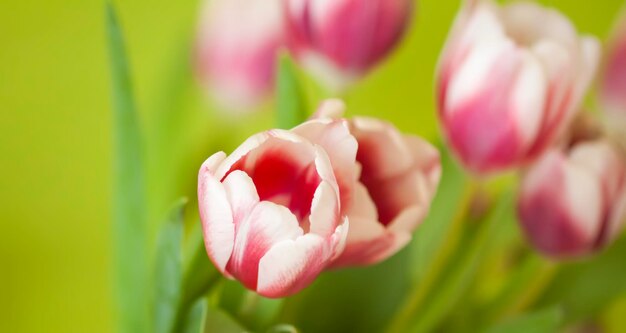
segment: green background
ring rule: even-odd
[[[0,289],[0,332],[112,332],[115,326],[112,295],[111,198],[112,140],[108,66],[104,22],[104,5],[102,1],[78,0],[55,1],[3,0],[0,4],[0,181]],[[196,23],[198,1],[128,0],[116,2],[127,42],[135,91],[146,138],[152,138],[161,113],[179,110],[184,129],[173,140],[188,148],[171,156],[185,161],[164,167],[183,178],[172,194],[150,199],[153,207],[158,207],[193,185],[199,163],[217,149],[231,150],[233,142],[220,142],[225,132],[241,139],[271,124],[270,104],[251,118],[231,116],[223,112],[217,116],[185,68],[189,58],[187,51]],[[424,0],[419,2],[414,23],[406,39],[388,60],[345,95],[351,114],[370,114],[391,120],[404,131],[421,134],[435,141],[438,137],[434,107],[433,78],[436,62],[459,1]],[[557,7],[572,19],[580,31],[606,39],[624,2],[613,0],[555,0],[542,2]],[[181,91],[182,99],[168,108],[163,108],[169,91]],[[617,318],[626,305],[623,299],[607,312]],[[152,220],[156,220],[168,207],[151,209]],[[152,176],[148,181],[158,187],[160,179]],[[149,161],[151,149],[160,149],[155,145],[147,147]],[[246,123],[241,128],[233,129],[240,122]]]

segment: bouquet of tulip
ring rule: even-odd
[[[385,62],[413,26],[416,4],[410,0],[208,0],[202,5],[191,64],[198,88],[207,93],[200,109],[215,109],[213,132],[194,135],[195,145],[180,139],[198,120],[185,119],[175,101],[164,107],[146,145],[141,137],[121,30],[112,4],[107,7],[116,133],[116,182],[115,221],[120,332],[429,332],[433,331],[488,332],[553,332],[568,328],[609,327],[607,316],[626,289],[626,239],[619,236],[626,218],[626,29],[618,27],[604,57],[599,39],[581,34],[563,13],[530,1],[500,4],[490,0],[463,1],[440,56],[433,87],[442,139],[402,131],[386,117],[387,110],[367,110],[365,115],[341,97],[349,96],[351,88]],[[595,77],[600,77],[596,103],[584,104]],[[151,225],[159,226],[158,236],[151,240]],[[141,151],[147,146],[146,162]]]

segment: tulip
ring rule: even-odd
[[[626,168],[623,153],[615,146],[602,138],[591,141],[584,141],[576,144],[567,151],[552,150],[547,153],[533,165],[523,179],[518,202],[518,213],[522,229],[533,246],[545,255],[559,259],[586,255],[598,250],[610,242],[619,232],[626,216]]]
[[[347,123],[351,133],[358,143],[358,150],[356,154],[357,167],[345,169],[336,173],[343,183],[356,182],[350,196],[352,201],[347,213],[350,223],[345,250],[331,265],[335,267],[367,265],[377,263],[396,253],[411,240],[413,232],[427,214],[438,185],[441,172],[438,150],[419,137],[401,134],[393,125],[377,119],[362,117],[357,117],[347,120],[341,118],[344,107],[340,101],[332,100],[324,103],[316,114],[314,119],[292,130],[328,150],[332,165],[347,165],[341,160],[353,158],[339,153],[338,140],[332,137],[332,128]]]
[[[272,130],[253,136],[247,140],[228,157],[222,152],[214,154],[202,166],[199,173],[198,188],[199,208],[206,250],[210,258],[218,270],[228,277],[237,279],[248,288],[266,297],[282,297],[292,295],[308,285],[343,249],[348,226],[346,219],[342,216],[339,189],[328,156],[324,150],[305,139],[288,131]],[[336,128],[335,137],[342,140],[342,135],[349,136],[347,131],[341,132],[341,128]]]
[[[412,0],[337,0],[333,1],[315,0],[284,0],[287,20],[287,42],[290,49],[303,66],[320,79],[335,89],[340,89],[363,75],[389,53],[401,38],[408,25],[412,9]]]
[[[234,109],[244,109],[260,102],[272,92],[277,51],[284,41],[284,22],[280,0],[207,0],[201,15],[196,48],[196,69],[197,75],[202,83],[222,105]]]
[[[621,124],[623,125],[626,118],[626,16],[624,16],[618,27],[608,52],[604,69],[601,85],[601,96],[605,109],[613,115],[618,116]]]
[[[531,162],[544,152],[563,132],[574,116],[596,70],[599,54],[599,43],[595,38],[578,36],[574,27],[562,14],[534,3],[520,2],[500,6],[491,1],[473,1],[461,11],[452,30],[438,70],[438,98],[441,126],[449,144],[464,166],[475,173],[484,174],[512,169]]]

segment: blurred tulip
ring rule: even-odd
[[[222,105],[235,109],[243,109],[259,102],[271,92],[274,84],[274,74],[277,51],[284,41],[284,20],[280,0],[207,0],[202,12],[196,48],[196,72],[202,83]]]
[[[419,137],[401,134],[393,125],[377,119],[360,117],[347,120],[341,118],[344,107],[341,101],[331,100],[323,104],[314,119],[292,130],[328,150],[331,163],[346,165],[341,160],[354,158],[340,153],[341,147],[330,131],[333,127],[348,123],[351,133],[358,141],[357,168],[347,168],[340,172],[336,172],[338,179],[344,178],[344,184],[359,179],[351,195],[352,203],[347,211],[350,222],[350,229],[345,250],[332,265],[336,267],[373,264],[381,261],[396,253],[412,239],[412,233],[427,214],[438,185],[441,172],[438,150]]]
[[[403,34],[411,16],[413,0],[337,0],[333,1],[317,0],[284,0],[286,4],[287,28],[287,43],[297,59],[314,75],[336,90],[340,89],[362,76],[392,50]]]
[[[620,230],[624,221],[626,210],[626,165],[623,159],[623,152],[607,141],[601,140],[585,141],[576,144],[566,152],[554,150],[547,153],[528,171],[523,180],[518,203],[518,211],[522,228],[533,246],[546,255],[557,258],[585,255],[600,249],[615,237]]]
[[[473,1],[462,10],[453,28],[440,62],[438,81],[439,114],[443,130],[449,143],[463,164],[475,173],[488,173],[513,168],[533,160],[546,150],[563,131],[574,116],[596,70],[599,54],[599,45],[596,39],[591,37],[579,37],[573,25],[562,14],[534,3],[520,2],[500,6],[490,1]]]
[[[602,84],[601,95],[604,106],[608,112],[619,117],[623,128],[623,120],[626,119],[626,15],[623,15],[622,20],[619,24],[608,51],[602,79]]]
[[[199,209],[203,227],[206,250],[213,263],[224,275],[238,279],[248,288],[266,297],[284,297],[295,293],[308,285],[342,250],[345,242],[348,225],[344,217],[340,214],[341,206],[338,187],[328,156],[323,149],[288,131],[273,130],[252,136],[228,157],[222,152],[212,155],[200,168],[198,186]],[[337,138],[341,140],[341,133],[335,133]]]

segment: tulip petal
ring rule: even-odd
[[[289,296],[297,292],[306,286],[321,272],[325,265],[328,255],[326,252],[324,239],[314,234],[307,234],[294,240],[286,240],[275,244],[260,260],[258,270],[258,277],[257,292],[263,296],[272,298]]]
[[[558,41],[568,48],[573,49],[577,44],[577,35],[575,27],[572,24],[564,15],[555,10],[546,8],[535,3],[529,2],[516,2],[501,7],[502,22],[506,25],[507,33],[513,37],[518,44],[528,46],[532,45],[537,41],[545,38]]]
[[[523,183],[519,208],[521,220],[526,233],[535,246],[547,254],[558,257],[584,254],[592,249],[593,244],[600,231],[601,223],[601,206],[600,202],[601,192],[596,180],[585,169],[575,165],[569,164],[559,152],[550,152],[533,167],[526,176]]]
[[[232,253],[234,244],[234,228],[233,217],[226,192],[223,186],[213,174],[225,157],[225,153],[221,152],[213,155],[203,164],[200,170],[198,184],[198,189],[199,211],[203,226],[203,231],[206,250],[210,258],[218,269],[225,274],[225,267]]]
[[[257,277],[259,261],[271,247],[280,242],[287,240],[293,240],[303,235],[303,231],[299,226],[298,221],[294,215],[284,206],[277,205],[271,202],[263,201],[256,205],[248,217],[244,221],[237,224],[235,243],[231,259],[228,264],[227,269],[245,285],[252,290],[256,289]]]
[[[406,146],[403,135],[393,126],[386,122],[377,119],[366,117],[356,117],[351,120],[351,124],[353,128],[352,132],[358,143],[357,161],[362,165],[361,179],[381,179],[395,176],[408,170],[413,166],[413,161],[410,149]]]
[[[358,176],[354,166],[356,158],[358,145],[356,139],[351,135],[346,120],[341,120],[320,119],[309,121],[291,130],[297,134],[324,148],[330,160],[336,179],[341,197],[341,201],[344,209],[349,206],[352,200],[352,193],[354,184]]]
[[[226,177],[223,183],[232,211],[235,224],[244,220],[249,215],[256,204],[259,203],[259,197],[252,179],[245,173],[239,170],[235,170]]]
[[[339,99],[327,99],[321,103],[311,119],[321,119],[326,118],[335,119],[339,119],[343,116],[346,107],[344,102]]]
[[[405,135],[404,138],[407,145],[411,149],[415,168],[424,174],[428,191],[431,195],[431,198],[435,196],[441,176],[442,170],[439,151],[431,144],[422,138],[412,135]]]
[[[311,206],[311,213],[309,218],[310,224],[310,232],[324,237],[328,237],[335,232],[335,228],[339,223],[339,212],[340,204],[337,198],[337,194],[333,186],[326,181],[322,181],[315,192]]]
[[[518,71],[515,84],[512,93],[512,101],[515,123],[522,141],[527,147],[533,144],[537,137],[543,119],[546,102],[547,80],[545,72],[537,58],[528,51],[523,51],[521,65]]]

